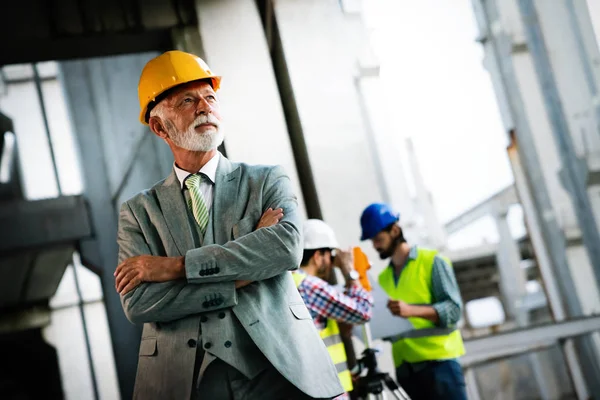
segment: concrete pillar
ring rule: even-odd
[[[198,23],[205,59],[212,69],[223,76],[219,97],[221,102],[225,133],[225,145],[228,155],[232,160],[256,164],[278,164],[283,166],[293,182],[299,201],[301,213],[305,214],[303,198],[282,107],[265,36],[255,0],[198,0],[196,4]]]
[[[507,219],[508,209],[495,209],[493,215],[499,236],[497,258],[498,270],[500,274],[500,284],[504,299],[508,309],[507,314],[516,319],[518,326],[526,326],[528,322],[528,312],[521,307],[523,299],[526,293],[525,288],[526,278],[521,267],[521,255],[517,244],[513,238],[510,229]]]
[[[355,82],[358,62],[356,42],[348,39],[354,36],[349,31],[340,4],[337,0],[280,0],[274,3],[276,19],[291,82],[297,105],[324,219],[333,227],[342,246],[358,244],[360,235],[359,217],[361,212],[369,203],[382,200],[382,193],[368,140]],[[372,258],[376,257],[373,253],[369,244],[364,244],[364,249]]]
[[[501,282],[501,288],[505,302],[508,306],[508,314],[515,318],[518,327],[525,327],[529,325],[529,310],[523,307],[523,301],[526,294],[526,277],[521,265],[521,256],[519,248],[511,233],[507,218],[508,209],[499,207],[493,211],[495,221],[499,236],[497,261]],[[530,353],[527,358],[532,369],[533,375],[543,400],[553,400],[561,397],[553,384],[556,378],[552,370],[549,366],[542,363],[537,353]]]

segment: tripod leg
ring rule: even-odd
[[[410,400],[410,397],[408,395],[401,386],[394,381],[389,375],[390,374],[385,374],[384,378],[384,382],[389,390],[391,391],[394,396],[397,400]]]

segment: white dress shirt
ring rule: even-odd
[[[202,179],[200,185],[200,189],[206,203],[207,209],[209,213],[212,206],[213,194],[214,189],[213,188],[216,178],[216,171],[220,157],[220,153],[218,151],[198,172],[203,174],[211,180],[207,183],[206,179]],[[187,189],[184,184],[185,179],[192,174],[180,168],[174,163],[174,169],[182,190]]]

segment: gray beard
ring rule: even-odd
[[[197,133],[194,128],[193,123],[187,131],[175,133],[170,131],[170,138],[175,145],[181,148],[192,151],[208,152],[217,148],[224,140],[224,136],[220,128],[211,129],[201,134]]]

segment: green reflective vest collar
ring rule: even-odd
[[[341,383],[345,391],[349,392],[353,390],[352,377],[347,365],[347,357],[344,345],[341,339],[339,328],[337,321],[328,318],[325,328],[319,331],[320,336],[327,348],[329,354],[335,366]],[[302,281],[306,278],[306,274],[297,272],[293,272],[292,275],[297,288],[299,287]]]
[[[415,329],[396,337],[392,345],[393,356],[396,367],[406,361],[412,363],[430,360],[436,360],[456,358],[464,354],[464,346],[460,332],[453,327],[443,328],[438,327],[431,321],[421,318],[408,318]],[[410,250],[414,258],[409,258],[399,277],[397,285],[395,281],[393,267],[386,268],[379,274],[379,284],[391,299],[403,301],[410,304],[432,304],[431,282],[433,263],[438,251],[421,248],[414,248]],[[444,260],[450,264],[449,259]]]
[[[301,272],[292,272],[292,276],[293,278],[297,288],[300,286],[301,282],[305,279],[306,275],[305,273]]]

